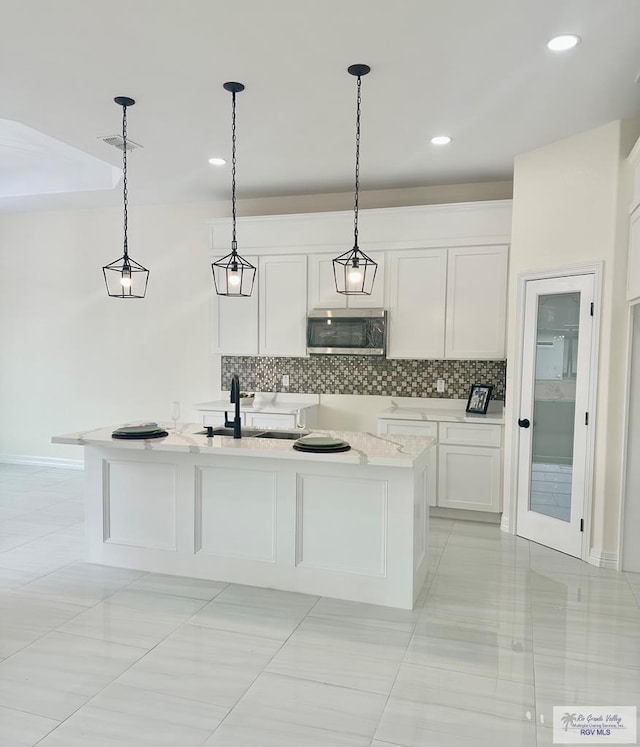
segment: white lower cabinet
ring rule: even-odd
[[[378,418],[378,431],[379,435],[417,435],[433,437],[438,443],[430,452],[428,495],[428,502],[430,506],[497,513],[501,511],[502,477],[502,426],[498,424],[422,421],[387,418]]]
[[[448,508],[493,512],[498,512],[500,508],[501,482],[501,450],[496,448],[452,445],[438,445],[438,506]]]

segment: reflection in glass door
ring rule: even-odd
[[[530,510],[568,522],[570,521],[577,373],[577,358],[579,331],[580,292],[538,295],[533,416],[530,497],[529,502]]]
[[[582,524],[587,478],[588,411],[592,334],[591,304],[593,297],[593,274],[580,275],[525,282],[524,326],[522,345],[522,373],[519,418],[517,534],[578,557],[582,554]]]

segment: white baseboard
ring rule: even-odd
[[[470,510],[459,509],[430,506],[430,516],[441,518],[446,518],[454,520],[471,521],[494,524],[498,524],[500,520],[500,515],[496,513]]]
[[[5,454],[0,454],[0,463],[45,467],[53,467],[80,470],[84,470],[84,462],[83,460],[36,456]]]
[[[603,551],[597,548],[591,548],[588,559],[589,564],[602,568],[617,570],[618,566],[618,554],[614,552],[609,552]]]
[[[509,517],[505,517],[503,513],[500,524],[500,530],[506,533],[511,533],[510,528],[510,526]]]

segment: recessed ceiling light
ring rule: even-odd
[[[444,135],[436,136],[431,138],[430,142],[435,145],[445,145],[450,143],[452,139],[450,136]]]
[[[574,34],[562,34],[564,35],[559,35],[551,39],[547,44],[548,48],[553,51],[566,51],[573,48],[581,41],[580,37]]]
[[[214,158],[209,158],[208,161],[211,165],[220,166],[224,165],[227,163],[225,159],[213,157]]]

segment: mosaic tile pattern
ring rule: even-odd
[[[480,383],[494,386],[493,399],[504,400],[505,394],[506,360],[395,360],[341,355],[304,358],[236,356],[223,356],[221,366],[222,388],[229,388],[232,374],[239,374],[243,391],[281,391],[281,375],[288,374],[290,378],[289,392],[328,394],[345,394],[466,399],[471,385]],[[445,380],[445,393],[436,393],[436,381],[440,378]]]

